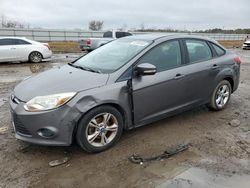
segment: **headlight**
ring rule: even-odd
[[[24,105],[25,110],[28,111],[32,112],[48,110],[56,108],[61,106],[68,102],[71,98],[75,96],[76,93],[75,92],[71,92],[69,93],[64,93],[56,94],[45,96],[39,96],[35,97],[29,101]]]

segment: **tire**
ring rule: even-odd
[[[84,150],[90,153],[94,153],[101,152],[108,149],[114,145],[120,138],[122,134],[123,130],[123,118],[120,112],[115,108],[111,106],[101,106],[93,109],[83,116],[81,120],[79,121],[76,134],[76,140],[79,146]]]
[[[31,52],[29,56],[29,61],[33,63],[40,63],[42,61],[43,57],[41,53],[36,51],[32,52]]]
[[[232,88],[230,82],[226,80],[222,80],[216,87],[214,90],[210,100],[210,102],[208,106],[211,110],[218,111],[223,110],[227,105],[230,100],[231,95],[232,91]]]

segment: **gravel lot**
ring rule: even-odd
[[[83,54],[59,54],[54,56],[51,61],[38,64],[23,63],[19,64],[0,64],[0,71],[0,188],[11,187],[106,187],[201,187],[234,187],[247,188],[250,184],[250,51],[244,51],[240,49],[233,49],[241,58],[243,62],[241,69],[241,80],[239,88],[232,96],[231,101],[226,109],[220,112],[211,112],[204,106],[161,121],[133,130],[125,132],[118,144],[109,150],[98,154],[88,154],[84,152],[76,145],[68,147],[49,147],[32,145],[16,140],[13,133],[8,105],[8,96],[13,87],[24,78],[37,73],[72,61]],[[191,143],[189,150],[168,159],[137,165],[129,162],[127,157],[135,153],[145,156],[153,156],[161,153],[168,147],[180,143]],[[48,163],[56,159],[62,159],[69,156],[69,161],[63,165],[51,168]]]

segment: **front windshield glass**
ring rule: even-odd
[[[125,64],[131,59],[145,48],[151,43],[151,41],[141,40],[131,39],[127,39],[123,38],[123,39],[116,40],[101,47],[86,55],[75,62],[74,65],[80,66],[87,69],[91,69],[95,71],[97,71],[101,73],[111,73],[115,71],[121,67]]]

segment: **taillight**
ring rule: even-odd
[[[87,39],[86,42],[86,44],[90,45],[91,44],[91,40],[89,39]]]
[[[242,63],[240,57],[238,56],[234,58],[234,61],[239,65]]]
[[[44,46],[46,46],[50,51],[50,47],[49,44],[44,44]]]

